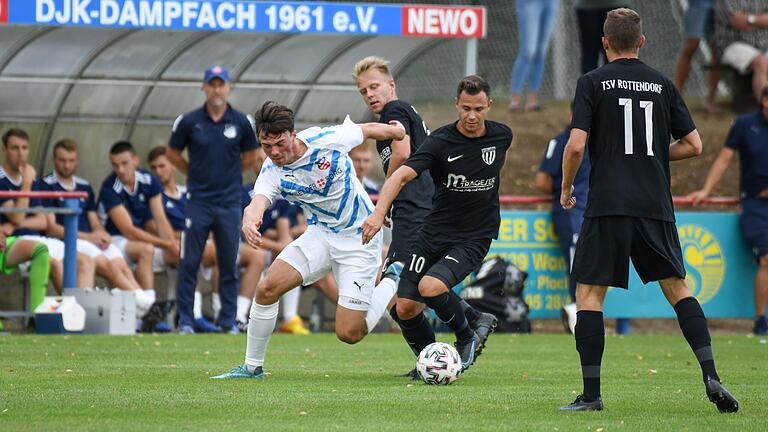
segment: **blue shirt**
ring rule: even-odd
[[[7,174],[1,166],[0,169],[0,191],[21,191],[21,176],[16,180],[12,180]],[[43,232],[29,229],[16,229],[12,234],[13,236],[30,235],[45,235]],[[31,198],[29,201],[29,207],[34,207],[43,206],[43,202],[39,199]],[[32,183],[31,190],[34,191],[46,190],[41,185],[39,180],[36,180]],[[3,212],[0,216],[0,223],[6,223],[8,220]],[[34,213],[28,213],[27,217],[34,216]],[[6,199],[1,199],[0,204],[8,200]]]
[[[276,228],[277,222],[280,218],[287,218],[291,227],[296,226],[297,220],[296,207],[292,205],[287,201],[283,199],[275,199],[271,206],[264,213],[261,226],[259,230],[263,235],[267,230]],[[253,186],[246,184],[242,186],[242,200],[241,205],[243,210],[249,205],[254,195]]]
[[[77,176],[73,176],[74,188],[70,189],[62,185],[57,177],[55,171],[44,177],[41,185],[49,191],[60,192],[70,192],[75,191],[88,193],[88,198],[79,198],[80,213],[78,217],[78,231],[85,232],[91,232],[92,228],[86,214],[91,211],[96,212],[95,194],[89,182]],[[51,207],[65,207],[65,201],[62,197],[58,199],[45,199],[44,205]],[[64,215],[56,214],[56,220],[57,224],[64,225]]]
[[[549,141],[546,152],[538,170],[548,174],[552,177],[553,185],[553,202],[552,213],[562,213],[566,211],[562,207],[559,202],[562,189],[562,167],[564,151],[570,134],[570,128],[566,128],[561,134]],[[585,152],[581,165],[578,170],[573,182],[574,188],[574,197],[576,197],[576,205],[574,209],[583,213],[585,208],[589,189],[589,177],[590,167],[589,154]]]
[[[252,121],[242,113],[229,107],[219,122],[213,121],[204,106],[178,117],[174,124],[169,144],[171,148],[181,151],[187,148],[189,159],[189,167],[187,179],[188,199],[204,201],[218,205],[238,205],[242,180],[241,165],[241,153],[258,148]]]
[[[144,170],[138,168],[135,173],[135,181],[133,194],[129,192],[125,185],[113,174],[107,177],[102,184],[99,197],[99,212],[109,233],[113,235],[122,235],[109,216],[108,211],[119,205],[123,205],[128,212],[135,226],[143,229],[146,223],[153,218],[149,203],[150,199],[162,193],[162,187],[160,182],[155,176]]]
[[[739,152],[741,176],[741,198],[752,198],[756,196],[763,190],[768,189],[768,121],[761,111],[740,115],[732,126],[726,139],[725,146]]]
[[[186,220],[185,212],[187,201],[187,187],[179,185],[177,188],[180,197],[176,198],[167,195],[165,191],[162,192],[162,197],[165,213],[173,230],[176,231],[183,231],[185,228],[185,218]]]

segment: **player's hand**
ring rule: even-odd
[[[745,32],[750,32],[755,29],[753,25],[749,24],[747,15],[740,12],[732,12],[728,20],[728,24],[732,27],[738,30]]]
[[[576,202],[576,198],[572,196],[574,189],[574,185],[569,188],[564,188],[561,193],[560,202],[563,209],[569,210],[575,206]]]
[[[702,190],[704,189],[693,192],[686,197],[691,200],[692,200],[692,204],[695,206],[700,204],[703,200],[707,198],[709,194],[704,190]]]
[[[398,135],[394,138],[398,141],[404,139],[405,135],[406,135],[406,131],[403,125],[399,121],[395,120],[390,120],[388,124],[398,129]]]
[[[5,223],[1,225],[0,226],[0,233],[1,231],[4,236],[11,236],[15,229],[15,227],[10,223]]]
[[[31,164],[25,163],[18,168],[22,177],[22,184],[28,186],[32,184],[36,177],[37,173],[34,167]]]
[[[178,243],[175,239],[173,240],[168,240],[164,248],[171,256],[175,257],[179,257],[180,255],[180,248],[179,241]]]
[[[362,244],[368,244],[371,240],[379,231],[383,223],[384,218],[374,213],[363,222],[362,227]]]
[[[391,223],[391,218],[388,214],[384,219],[383,221],[383,225],[388,228],[391,228],[392,222]]]
[[[262,236],[259,229],[263,222],[261,218],[256,219],[249,216],[248,217],[247,212],[244,216],[241,230],[245,239],[247,244],[256,249],[260,248],[262,243]]]
[[[105,231],[102,230],[98,231],[94,231],[92,234],[91,242],[98,246],[102,250],[106,250],[111,244],[111,236]]]

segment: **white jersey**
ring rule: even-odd
[[[302,208],[309,224],[315,224],[331,232],[359,231],[365,218],[372,213],[374,207],[372,202],[357,178],[352,161],[347,155],[350,150],[363,142],[362,129],[347,116],[343,124],[324,128],[313,127],[296,134],[309,148],[297,161],[282,167],[277,166],[269,158],[264,164],[253,190],[254,194],[264,195],[272,202],[278,195]]]

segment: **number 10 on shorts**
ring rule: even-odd
[[[412,254],[412,258],[409,267],[409,271],[412,271],[416,273],[421,273],[424,267],[425,263],[425,258],[421,256],[417,256],[416,254]]]

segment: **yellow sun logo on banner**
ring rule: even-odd
[[[687,274],[686,279],[687,284],[701,304],[705,304],[717,295],[724,279],[726,264],[721,245],[713,234],[701,226],[688,224],[677,227],[679,235]]]

